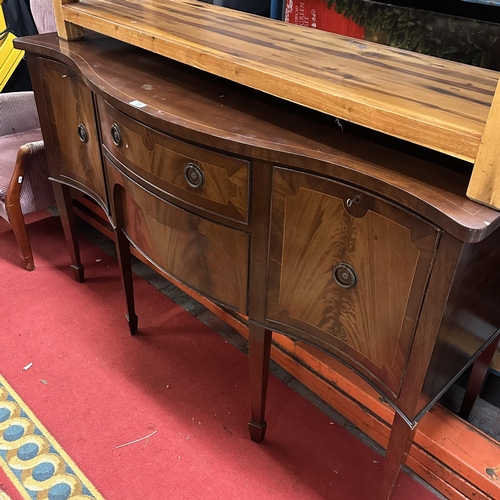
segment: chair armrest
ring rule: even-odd
[[[19,200],[21,205],[22,213],[25,214],[38,210],[47,208],[55,204],[55,200],[51,182],[49,180],[49,171],[44,148],[44,142],[41,140],[27,143],[20,147],[17,156],[16,164],[14,170],[5,198],[5,204],[9,205]]]
[[[26,153],[31,155],[39,153],[45,150],[44,143],[43,139],[38,141],[30,142],[24,145],[23,148],[25,148]]]
[[[0,136],[36,129],[40,127],[37,109],[33,92],[16,92],[0,94]]]
[[[30,175],[37,175],[36,172],[30,172],[35,168],[40,168],[40,161],[31,161],[35,155],[44,154],[44,144],[43,140],[26,143],[19,148],[16,160],[6,198],[8,200],[11,196],[18,197],[22,185],[25,179],[29,179]],[[42,161],[41,165],[45,170],[46,161]]]

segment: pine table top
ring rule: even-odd
[[[63,0],[62,11],[65,21],[121,40],[208,72],[293,102],[444,153],[471,162],[475,161],[499,78],[497,72],[281,22],[192,0],[84,0],[74,3]]]

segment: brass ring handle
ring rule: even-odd
[[[355,287],[358,281],[356,272],[352,267],[345,263],[339,263],[333,270],[333,276],[337,284],[343,288],[347,288],[346,289]]]
[[[122,137],[121,132],[119,126],[115,123],[113,123],[111,127],[111,135],[113,143],[118,147],[122,145]]]
[[[88,142],[88,138],[89,139],[87,130],[84,124],[79,122],[77,130],[78,132],[78,136],[81,141],[85,143]]]
[[[184,176],[189,186],[193,188],[200,188],[204,183],[204,176],[203,172],[199,166],[195,164],[190,162],[185,166],[184,171]]]

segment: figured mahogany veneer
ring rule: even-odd
[[[248,161],[222,154],[180,141],[160,133],[129,118],[99,99],[99,105],[103,134],[103,143],[109,153],[128,166],[130,170],[146,181],[173,197],[228,218],[243,222],[248,221],[249,174],[250,170]],[[186,168],[197,168],[201,176],[199,187],[191,185],[186,178]],[[113,131],[118,134],[119,139],[113,139]]]
[[[92,196],[106,210],[108,206],[105,183],[102,174],[102,168],[97,168],[100,164],[100,148],[94,109],[92,92],[82,81],[80,75],[67,66],[47,59],[40,59],[39,64],[40,74],[43,90],[44,107],[48,115],[50,124],[49,129],[43,134],[50,133],[55,147],[47,152],[52,161],[60,167],[54,177],[62,182],[69,184]]]
[[[247,305],[248,234],[196,216],[165,201],[141,187],[110,162],[105,160],[106,172],[112,195],[112,205],[114,209],[114,218],[121,221],[121,228],[131,243],[159,268],[215,300],[245,314]]]
[[[44,138],[53,160],[51,174],[61,195],[58,199],[61,211],[67,210],[68,186],[79,188],[104,205],[115,231],[131,333],[137,330],[130,261],[131,244],[162,273],[173,276],[218,303],[248,316],[252,440],[262,441],[266,430],[265,409],[272,330],[303,340],[336,356],[366,379],[396,410],[381,482],[380,499],[388,499],[411,446],[417,423],[460,374],[497,339],[500,323],[500,281],[497,277],[500,261],[500,214],[465,197],[468,181],[462,161],[446,165],[422,159],[428,152],[417,150],[414,156],[370,142],[359,135],[342,133],[331,119],[102,36],[87,35],[84,42],[61,41],[53,34],[17,40],[16,44],[27,52]],[[89,130],[88,141],[82,140],[80,122]],[[59,95],[64,94],[69,114],[65,114]]]
[[[293,328],[295,336],[307,340],[311,335],[321,347],[334,353],[342,352],[356,362],[379,384],[385,385],[394,398],[398,397],[432,261],[434,257],[440,232],[437,228],[412,214],[364,191],[332,181],[275,167],[274,174],[267,319],[278,323],[272,329],[279,330]],[[357,282],[351,288],[337,281],[332,270],[346,262],[355,274]]]

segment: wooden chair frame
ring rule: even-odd
[[[27,234],[25,222],[21,207],[20,196],[24,178],[26,163],[31,153],[29,145],[23,145],[19,150],[17,156],[16,163],[11,181],[8,188],[5,201],[5,208],[17,241],[21,249],[27,270],[32,272],[35,268],[34,261],[29,239]]]

